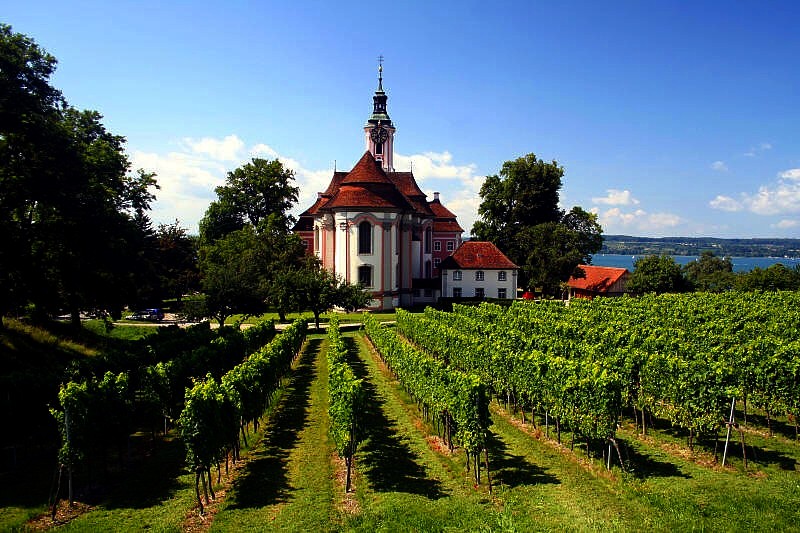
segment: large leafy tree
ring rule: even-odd
[[[697,290],[709,292],[720,292],[732,289],[736,280],[736,276],[733,272],[733,266],[730,258],[722,258],[715,256],[713,252],[709,251],[704,251],[698,259],[690,262],[683,267],[684,274],[689,283]]]
[[[278,159],[270,161],[255,157],[250,162],[228,173],[225,185],[215,188],[218,199],[211,203],[200,225],[201,238],[206,242],[212,241],[241,228],[248,224],[256,228],[273,215],[280,215],[279,220],[273,217],[272,224],[280,223],[279,228],[288,233],[296,220],[288,212],[297,201],[299,188],[293,185],[294,173],[291,169],[285,168]]]
[[[156,186],[154,175],[143,172],[129,174],[129,161],[123,152],[124,139],[108,131],[101,122],[102,117],[94,111],[81,111],[70,107],[49,81],[57,62],[27,37],[13,32],[9,26],[0,24],[0,273],[0,315],[21,304],[34,301],[38,309],[48,311],[66,306],[77,323],[79,309],[87,307],[119,308],[136,282],[134,264],[144,240],[143,229],[150,225],[146,213],[153,198],[150,190]]]
[[[634,270],[630,277],[627,288],[630,292],[639,294],[650,293],[660,294],[665,293],[686,292],[689,288],[689,284],[684,276],[681,268],[670,255],[651,255],[638,258],[634,264]]]
[[[764,269],[757,267],[749,272],[739,275],[736,280],[736,289],[747,291],[760,290],[767,291],[790,290],[796,290],[800,289],[800,267],[796,267],[791,269],[780,263],[776,263]]]
[[[49,79],[55,69],[56,60],[28,37],[14,32],[10,26],[0,23],[0,326],[4,314],[27,301],[32,234],[34,230],[33,211],[38,198],[49,190],[46,184],[54,174],[55,164],[49,148],[58,146],[58,123],[64,102],[60,92],[50,84]]]
[[[216,187],[217,200],[211,203],[200,224],[201,255],[208,258],[201,262],[201,273],[205,279],[203,287],[208,296],[207,305],[220,318],[220,301],[227,301],[227,306],[236,305],[227,297],[221,297],[215,292],[223,288],[217,270],[226,268],[222,260],[229,261],[232,272],[242,272],[243,268],[238,257],[216,253],[222,243],[231,235],[248,235],[252,240],[253,263],[247,267],[248,276],[246,283],[258,287],[252,294],[262,303],[272,305],[278,312],[281,320],[285,320],[285,314],[299,305],[293,273],[303,266],[305,253],[301,239],[291,231],[295,219],[288,212],[297,200],[298,188],[293,185],[294,173],[282,165],[280,161],[255,158],[248,163],[227,174],[225,186]],[[251,301],[242,301],[242,309],[232,310],[238,314],[254,307]],[[215,276],[214,280],[209,280],[210,275]]]
[[[196,236],[189,235],[187,230],[177,220],[171,224],[161,224],[156,231],[156,264],[158,268],[159,287],[164,298],[174,298],[180,303],[183,295],[192,290],[199,289],[198,250],[198,240]]]
[[[266,297],[263,280],[263,265],[266,264],[265,248],[252,226],[246,226],[241,229],[228,234],[201,249],[200,256],[200,269],[203,275],[202,288],[206,296],[205,303],[208,312],[223,327],[226,319],[234,314],[250,315],[263,313],[266,309],[265,304]]]
[[[580,275],[579,264],[590,264],[592,254],[597,253],[602,245],[602,230],[595,215],[576,207],[566,213],[558,207],[564,169],[556,161],[548,162],[538,159],[533,153],[503,164],[499,175],[487,176],[480,192],[482,200],[478,211],[481,219],[475,222],[471,233],[475,239],[491,241],[522,269],[520,284],[529,287],[541,287],[548,293],[555,293],[561,283],[574,274]]]
[[[351,285],[321,266],[317,258],[307,258],[305,267],[294,272],[294,283],[301,308],[311,310],[314,315],[316,328],[319,329],[319,322],[321,314],[337,307],[350,311],[365,307],[370,299],[370,295],[359,285]]]

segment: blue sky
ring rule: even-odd
[[[0,21],[33,38],[60,61],[53,82],[73,106],[101,111],[107,128],[125,137],[133,166],[157,172],[161,187],[152,217],[160,223],[177,219],[193,231],[225,174],[253,157],[278,157],[294,170],[302,193],[298,213],[328,184],[334,164],[348,170],[364,152],[363,125],[371,110],[378,54],[385,56],[384,77],[389,112],[396,126],[395,169],[412,170],[425,193],[438,192],[468,230],[477,215],[482,178],[498,172],[502,162],[531,152],[565,166],[562,207],[577,205],[597,213],[606,233],[657,236],[800,237],[800,2],[286,2],[65,2],[0,0]]]

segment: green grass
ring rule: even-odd
[[[327,342],[322,336],[314,336],[308,342],[287,392],[261,443],[256,447],[253,458],[239,476],[212,525],[213,531],[259,531],[270,530],[293,531],[326,531],[335,528],[334,497],[331,459],[333,448],[328,436],[327,395],[327,368],[324,353]]]
[[[279,320],[278,314],[274,312],[270,312],[257,316],[253,316],[235,315],[226,319],[226,325],[232,325],[238,322],[248,324],[253,324],[266,319]],[[361,323],[363,312],[343,313],[332,312],[330,313],[323,313],[320,317],[320,322],[328,322],[330,315],[336,315],[339,319],[340,324],[349,323]],[[296,313],[288,313],[286,316],[288,323],[298,318],[303,318],[309,321],[313,321],[314,317],[310,311]],[[396,319],[394,311],[387,311],[370,313],[380,321],[387,321]]]
[[[136,341],[154,334],[157,332],[158,327],[154,326],[144,326],[133,323],[114,324],[109,330],[103,320],[87,320],[82,323],[84,329],[99,337],[120,341]]]

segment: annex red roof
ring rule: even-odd
[[[606,292],[629,271],[625,268],[605,267],[589,265],[579,265],[585,274],[584,278],[569,277],[568,285],[573,288],[597,292],[601,293]]]
[[[454,232],[463,233],[463,230],[460,226],[456,221],[441,221],[435,220],[433,224],[433,232]]]
[[[440,268],[445,269],[451,269],[455,268],[466,269],[515,269],[519,268],[491,242],[483,241],[468,241],[461,244],[453,254],[442,261]]]
[[[456,220],[456,215],[446,208],[440,201],[438,197],[431,201],[429,205],[431,209],[434,213],[437,218],[450,219]]]

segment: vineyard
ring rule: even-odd
[[[562,302],[454,305],[452,311],[396,312],[394,324],[383,324],[367,313],[360,331],[346,332],[334,315],[325,332],[309,332],[301,320],[278,333],[269,321],[244,331],[210,335],[204,329],[182,333],[179,342],[153,342],[147,364],[123,368],[130,360],[81,369],[62,386],[53,412],[62,433],[61,464],[80,473],[78,489],[86,488],[86,473],[125,457],[126,438],[138,428],[162,434],[165,443],[124,475],[120,487],[63,526],[68,530],[91,531],[98,529],[364,531],[676,529],[687,525],[712,530],[795,530],[800,494],[800,447],[796,417],[800,411],[800,294],[683,295]],[[0,508],[0,526],[15,530],[24,524],[5,520]],[[132,495],[149,482],[141,501]],[[28,523],[36,530],[46,521]]]

